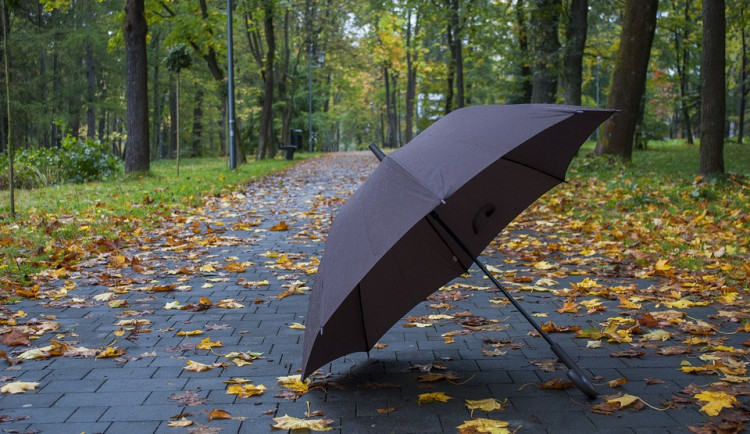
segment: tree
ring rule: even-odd
[[[618,53],[609,94],[607,108],[621,110],[605,122],[595,150],[596,155],[615,155],[626,161],[631,161],[634,137],[642,98],[645,90],[645,80],[656,23],[658,0],[627,0]]]
[[[125,24],[124,28],[126,59],[126,69],[127,133],[125,167],[125,172],[141,172],[148,171],[150,166],[149,143],[148,92],[147,45],[146,47],[147,24],[145,18],[144,0],[127,0],[125,8]]]
[[[8,146],[9,170],[9,193],[11,218],[15,220],[15,194],[14,159],[14,148],[12,132],[11,109],[10,83],[8,41],[8,30],[6,13],[5,0],[0,0],[2,3],[2,8],[0,11],[2,15],[3,41],[4,75],[5,77],[6,103],[7,132]]]
[[[716,177],[724,174],[723,150],[724,142],[725,90],[725,4],[724,0],[703,1],[702,11],[703,19],[703,56],[701,66],[701,117],[702,127],[701,132],[699,173],[707,177]]]
[[[176,173],[179,178],[180,156],[179,127],[179,102],[180,74],[181,70],[188,68],[192,65],[192,57],[189,48],[184,44],[177,44],[170,50],[168,55],[164,60],[167,69],[176,74],[176,93],[175,98],[176,106],[174,112],[175,117],[176,153]]]
[[[575,105],[581,105],[582,67],[582,61],[586,42],[587,28],[588,0],[570,0],[568,23],[566,29],[566,37],[567,39],[564,52],[564,68],[565,80],[564,99],[566,104]]]
[[[533,59],[532,63],[533,75],[533,82],[531,103],[554,103],[556,98],[558,66],[558,53],[560,49],[560,43],[558,37],[558,28],[561,11],[561,0],[534,0],[531,13],[531,35]]]
[[[266,51],[262,69],[262,76],[264,85],[263,100],[259,133],[259,139],[257,159],[264,159],[267,155],[272,158],[275,154],[275,148],[273,140],[273,107],[274,85],[274,61],[276,50],[276,46],[273,21],[275,12],[274,0],[263,0],[263,18],[266,47]]]

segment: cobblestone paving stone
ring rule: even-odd
[[[452,314],[467,311],[494,321],[473,332],[451,320],[440,320],[426,327],[405,327],[401,320],[380,341],[382,348],[341,358],[323,367],[316,378],[328,387],[317,387],[295,400],[285,399],[276,378],[299,373],[304,331],[290,328],[294,323],[305,323],[308,295],[294,292],[311,284],[314,275],[307,272],[323,254],[325,231],[339,206],[373,170],[377,162],[369,153],[331,154],[302,162],[287,172],[250,185],[245,192],[210,199],[202,214],[178,218],[167,228],[149,235],[142,245],[122,251],[130,266],[113,266],[117,259],[106,255],[83,264],[77,272],[55,283],[60,288],[65,280],[77,283],[65,299],[25,301],[12,307],[40,320],[55,317],[61,328],[44,336],[36,346],[48,345],[49,335],[88,348],[117,347],[127,351],[118,358],[51,357],[3,367],[0,377],[40,383],[35,391],[0,397],[0,414],[10,417],[0,428],[8,432],[105,433],[198,432],[279,432],[271,428],[272,418],[285,415],[304,418],[308,407],[332,420],[333,433],[456,433],[456,427],[472,417],[463,400],[495,398],[506,404],[503,411],[488,413],[476,410],[474,416],[509,421],[509,428],[528,433],[679,433],[707,419],[694,404],[662,411],[656,409],[624,410],[611,415],[593,413],[592,404],[575,388],[556,390],[539,388],[541,382],[566,375],[543,340],[529,334],[531,327],[512,309],[496,302],[501,296],[475,271],[454,281],[462,295],[446,301]],[[644,358],[610,358],[612,351],[631,349],[630,345],[605,343],[602,349],[588,349],[585,339],[574,339],[572,333],[553,333],[554,337],[594,379],[603,394],[630,393],[658,408],[688,384],[710,381],[678,371],[684,356],[660,356],[645,348]],[[562,301],[548,292],[518,292],[518,298],[540,321],[594,327],[617,310],[617,301],[605,301],[609,312],[577,316],[555,313]],[[244,399],[227,393],[226,380],[237,376],[268,387],[264,394]],[[496,249],[488,248],[481,260],[500,269],[522,271],[520,264],[506,264]],[[262,353],[262,357],[245,366],[237,366],[222,356],[233,351]],[[437,373],[452,373],[461,379],[426,383],[415,379],[430,367]],[[446,403],[418,404],[418,394],[442,391],[453,399]],[[214,306],[202,311],[165,309],[167,303],[198,305],[205,296]],[[129,307],[113,308],[93,297],[106,292],[116,292],[115,300],[126,300]],[[141,319],[151,322],[117,337],[120,320]],[[188,361],[226,364],[201,373],[184,370]],[[655,285],[658,281],[625,279],[607,281],[598,279],[603,285]],[[420,316],[444,312],[430,307],[434,300],[419,304],[408,316]],[[167,426],[175,416],[184,415],[195,423],[186,429]],[[228,411],[235,419],[209,421],[208,414],[213,408]],[[583,280],[586,276],[572,273],[557,280],[560,288]],[[499,356],[486,355],[490,341],[509,343]],[[218,308],[216,302],[232,298],[245,307],[233,309]],[[209,351],[195,348],[205,338],[224,344]],[[713,309],[691,309],[689,315],[700,318],[714,313]],[[606,381],[626,377],[630,382],[613,390]],[[202,330],[199,336],[177,336],[178,331]],[[244,264],[244,270],[226,271],[229,263]],[[442,334],[455,331],[454,342],[448,344]],[[282,222],[289,226],[285,231],[270,230]],[[661,379],[664,383],[647,385],[646,378]],[[519,232],[507,236],[524,238],[529,233]],[[11,354],[18,354],[17,349],[0,345]],[[170,291],[153,291],[173,284]],[[296,294],[280,298],[286,290]]]

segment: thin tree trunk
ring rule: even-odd
[[[701,133],[699,174],[708,177],[715,177],[724,174],[723,148],[724,144],[725,96],[725,5],[724,0],[703,1],[702,11],[703,17],[703,53],[701,67],[701,118],[702,126]]]
[[[96,135],[96,117],[95,106],[96,84],[96,77],[95,62],[92,43],[90,40],[86,45],[87,84],[87,138],[94,139]]]
[[[418,52],[414,46],[419,27],[418,24],[412,28],[411,22],[412,20],[411,10],[409,10],[407,17],[406,46],[407,44],[407,84],[405,100],[405,143],[409,143],[412,140],[414,132],[414,115],[416,92],[416,85],[417,71],[416,64],[418,56]],[[414,18],[415,24],[419,22],[419,14]]]
[[[179,132],[180,128],[179,121],[179,100],[180,80],[180,76],[179,71],[176,75],[176,93],[175,97],[176,101],[176,131],[175,129],[176,137],[176,176],[179,177],[180,161],[180,141]]]
[[[192,137],[192,156],[201,156],[203,153],[203,139],[202,135],[203,117],[202,102],[203,104],[203,91],[199,88],[196,92],[193,110]]]
[[[741,29],[741,66],[739,74],[739,84],[738,131],[737,142],[742,144],[744,136],[744,127],[747,91],[746,82],[748,78],[747,53],[747,45],[745,28],[744,25]],[[741,4],[740,17],[742,18],[744,14],[744,3]]]
[[[177,92],[175,75],[170,74],[169,85],[169,94],[170,116],[170,134],[168,152],[168,158],[173,158],[176,156],[176,152],[178,139],[177,135],[178,127],[178,110],[179,110],[177,98]]]
[[[461,108],[465,106],[465,92],[463,68],[463,60],[462,35],[461,37],[462,28],[460,16],[459,4],[460,0],[450,0],[450,15],[452,34],[452,48],[451,52],[455,69],[456,106],[456,108]]]
[[[448,45],[451,49],[451,55],[447,64],[446,85],[447,89],[446,90],[444,114],[446,115],[452,111],[454,107],[454,97],[455,66],[455,57],[452,52],[452,49],[454,45],[453,40],[453,30],[450,24],[447,27],[446,34]]]

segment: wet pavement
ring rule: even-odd
[[[558,327],[550,334],[592,378],[602,396],[626,394],[641,398],[622,410],[602,405],[609,397],[590,401],[574,387],[555,388],[556,379],[565,380],[565,371],[543,339],[531,333],[532,328],[475,269],[452,282],[419,305],[391,329],[370,353],[351,354],[324,366],[314,376],[307,393],[283,386],[277,378],[299,374],[307,304],[317,262],[323,254],[325,234],[336,211],[378,164],[369,153],[329,154],[301,162],[289,171],[249,185],[246,190],[210,199],[200,213],[174,216],[163,228],[144,236],[142,244],[87,261],[66,276],[50,278],[45,299],[26,300],[9,308],[40,335],[29,348],[0,345],[13,358],[30,349],[54,346],[44,358],[30,358],[12,366],[2,360],[1,384],[17,381],[38,383],[34,390],[0,396],[0,429],[16,432],[92,433],[211,432],[276,432],[273,418],[287,416],[329,420],[333,433],[451,433],[472,416],[507,421],[509,430],[527,433],[678,433],[708,420],[685,387],[717,381],[717,376],[698,376],[679,370],[685,362],[701,366],[700,354],[664,356],[656,353],[660,346],[636,339],[629,343],[591,337],[577,339],[567,325],[602,331],[604,321],[620,313],[622,300],[601,298],[602,310],[557,313],[567,299],[559,291],[588,285],[658,287],[658,279],[586,274],[587,269],[565,264],[566,255],[547,257],[547,263],[559,262],[543,274],[528,262],[508,259],[502,252],[508,244],[526,241],[553,242],[521,227],[513,227],[486,250],[481,260],[490,266],[540,322]],[[249,398],[227,393],[236,377],[267,389]],[[491,398],[502,404],[501,411],[468,410],[465,401]],[[76,354],[69,349],[112,349],[113,357]],[[710,306],[683,310],[694,319],[717,314]],[[446,402],[420,402],[420,395],[439,392],[451,398]],[[748,333],[727,334],[725,344],[739,346]],[[220,419],[212,410],[228,411],[232,419]],[[622,313],[623,325],[635,317],[632,311]],[[186,420],[193,423],[185,428],[169,425]],[[625,378],[627,383],[615,386],[607,382]],[[44,324],[60,324],[58,329],[44,329]],[[69,345],[56,353],[60,341]]]

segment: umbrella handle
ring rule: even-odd
[[[378,146],[373,143],[371,143],[368,147],[379,160],[380,162],[384,159],[386,155],[384,153]]]

